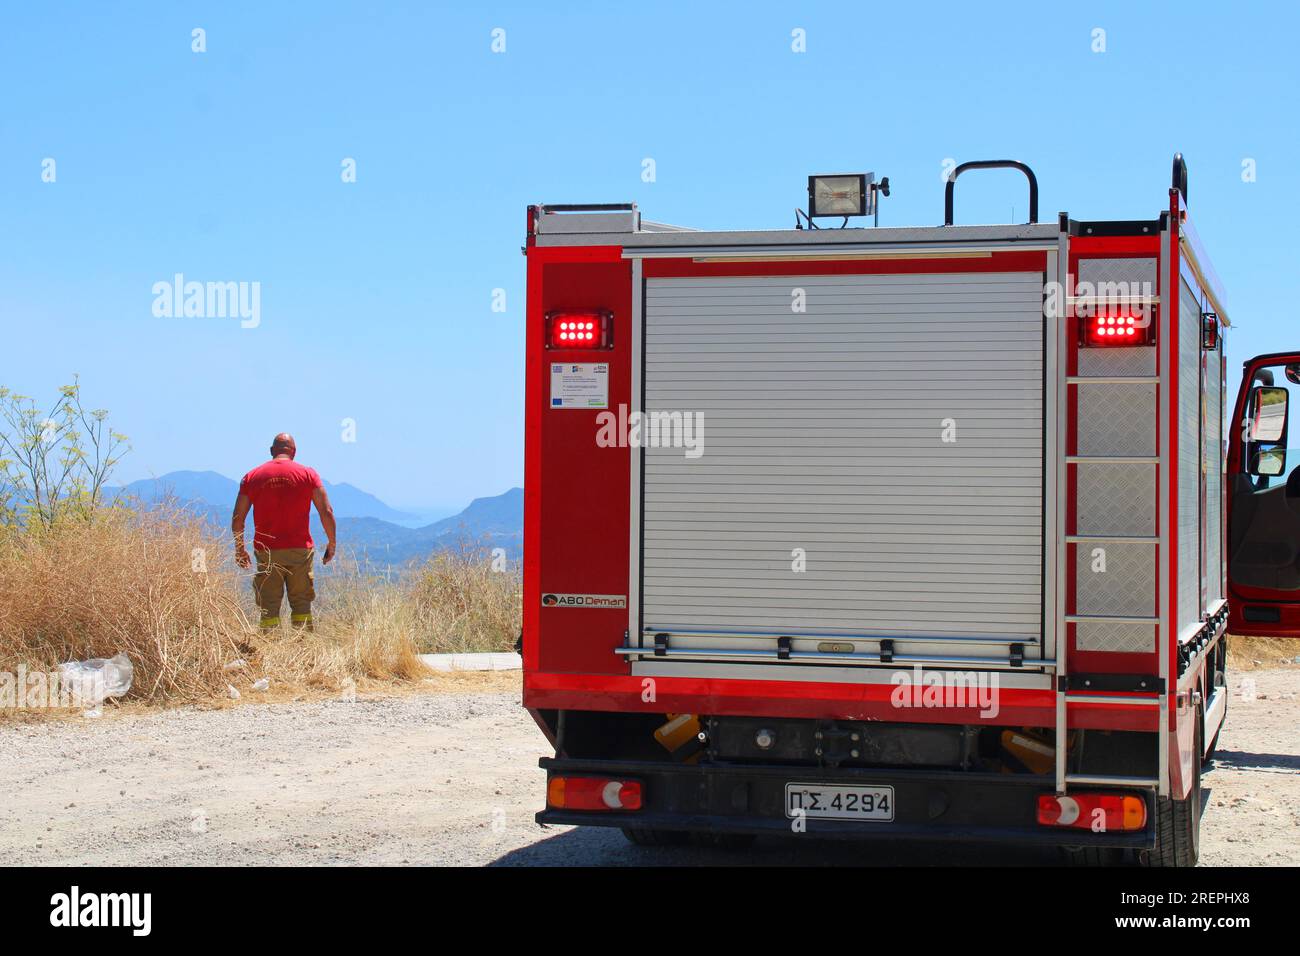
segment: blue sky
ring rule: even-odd
[[[941,222],[943,160],[1011,157],[1031,163],[1040,178],[1042,218],[1149,218],[1163,207],[1174,150],[1189,160],[1191,215],[1229,293],[1231,370],[1253,353],[1300,345],[1292,163],[1300,151],[1294,98],[1300,82],[1294,47],[1300,18],[1288,5],[1070,4],[657,3],[653,4],[53,3],[7,7],[0,17],[0,310],[4,333],[0,383],[46,398],[78,371],[89,401],[108,408],[134,446],[119,475],[124,481],[186,467],[238,475],[264,457],[270,435],[285,427],[298,435],[300,459],[400,506],[452,507],[522,482],[524,209],[529,202],[637,201],[649,218],[707,228],[788,227],[810,172],[873,170],[892,179],[881,224],[916,225]],[[155,318],[152,285],[181,272],[190,280],[261,282],[261,324],[245,330],[236,319]],[[958,188],[958,222],[992,222],[1025,217],[1023,179],[999,172],[974,174]],[[206,30],[207,53],[191,52],[193,28]],[[341,162],[356,159],[357,182],[341,182]],[[493,289],[506,289],[507,312],[491,311]],[[793,29],[806,30],[806,53],[791,52]],[[492,53],[492,29],[505,29],[506,52]],[[1242,182],[1242,160],[1254,159],[1258,181]],[[56,182],[41,182],[44,159],[56,160]],[[1106,52],[1092,52],[1094,28],[1106,30]],[[655,159],[656,182],[641,181],[644,158]],[[343,418],[356,421],[356,442],[343,442]]]

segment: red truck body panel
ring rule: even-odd
[[[542,207],[532,208],[528,246],[524,579],[524,705],[538,715],[546,711],[589,711],[969,724],[980,720],[976,707],[940,706],[899,712],[891,684],[816,679],[812,673],[799,679],[635,674],[632,657],[617,653],[641,640],[642,623],[635,615],[635,521],[633,460],[626,448],[599,447],[597,409],[551,409],[552,364],[600,361],[609,367],[608,410],[639,407],[636,381],[633,310],[643,299],[633,283],[669,279],[799,276],[941,275],[1023,272],[1048,276],[1049,251],[996,249],[975,254],[819,255],[773,248],[770,256],[646,255],[612,242],[540,244],[532,230]],[[1168,674],[1165,708],[1123,703],[1123,691],[1109,694],[1105,702],[1071,701],[1067,725],[1072,729],[1155,732],[1163,708],[1169,729],[1168,788],[1175,798],[1189,792],[1194,764],[1195,693],[1209,697],[1205,653],[1182,667],[1173,614],[1180,600],[1178,494],[1170,494],[1155,516],[1156,534],[1166,536],[1151,604],[1166,614],[1152,652],[1127,652],[1080,646],[1078,623],[1066,623],[1058,651],[1072,673],[1115,676]],[[1204,302],[1214,293],[1184,260],[1179,228],[1071,233],[1063,240],[1071,283],[1091,261],[1154,260],[1158,286],[1156,350],[1179,369],[1180,298],[1185,284]],[[613,313],[613,347],[596,352],[546,347],[546,316],[555,311],[603,309]],[[1049,683],[1001,688],[999,721],[1009,726],[1051,727],[1056,719],[1058,691]],[[1163,448],[1157,483],[1179,488],[1179,373],[1160,377],[1166,418],[1156,420],[1157,446]],[[1060,441],[1067,457],[1081,454],[1077,390],[1071,386]],[[1065,616],[1076,614],[1077,548],[1065,547],[1062,603]],[[1080,377],[1080,326],[1065,321],[1062,376]],[[1064,535],[1076,529],[1077,468],[1065,468]],[[623,606],[567,606],[554,595],[601,595],[624,599]],[[1180,194],[1173,190],[1165,223],[1181,223],[1186,215]],[[1223,372],[1221,352],[1202,359],[1201,378]],[[1222,623],[1210,622],[1208,644],[1222,640]],[[1221,536],[1216,554],[1224,554],[1221,526],[1204,534]]]

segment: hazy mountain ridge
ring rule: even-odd
[[[212,471],[190,471],[183,470],[168,473],[157,478],[143,479],[129,483],[119,490],[124,494],[145,501],[156,501],[169,495],[181,501],[198,501],[214,505],[230,502],[232,506],[238,491],[239,482]],[[376,497],[347,483],[335,484],[323,479],[326,488],[337,515],[351,517],[370,517],[392,522],[410,520],[413,516],[389,506]]]
[[[423,559],[439,551],[466,545],[505,549],[510,560],[518,560],[522,554],[523,489],[515,487],[499,495],[476,498],[462,512],[421,527],[406,527],[392,522],[412,517],[351,484],[324,482],[335,511],[341,545],[352,557],[378,565],[401,565]],[[176,471],[158,477],[132,482],[120,488],[106,489],[106,496],[132,498],[150,504],[170,498],[222,530],[227,530],[239,483],[216,472]],[[326,538],[313,508],[311,519],[312,537],[321,547]]]

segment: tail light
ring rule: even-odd
[[[546,324],[546,341],[548,349],[597,350],[612,348],[612,314],[607,311],[569,311],[548,313],[545,318]]]
[[[1068,795],[1039,795],[1036,821],[1041,825],[1064,827],[1102,832],[1119,832],[1139,830],[1145,828],[1147,815],[1145,799],[1134,794],[1106,794],[1088,793]]]
[[[1154,343],[1154,322],[1151,316],[1131,315],[1094,315],[1080,318],[1084,333],[1082,345],[1098,347],[1128,347],[1149,345]]]
[[[548,806],[559,809],[592,810],[602,811],[619,810],[638,810],[642,808],[642,786],[640,782],[605,778],[555,776],[548,781],[547,794]]]

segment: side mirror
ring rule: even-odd
[[[1283,440],[1286,434],[1288,393],[1286,389],[1267,386],[1258,386],[1252,389],[1250,406],[1251,412],[1251,422],[1248,437],[1251,442],[1273,443]]]
[[[1255,457],[1254,466],[1251,470],[1251,474],[1258,476],[1273,477],[1285,474],[1286,456],[1285,450],[1281,448],[1274,448],[1257,453]]]

